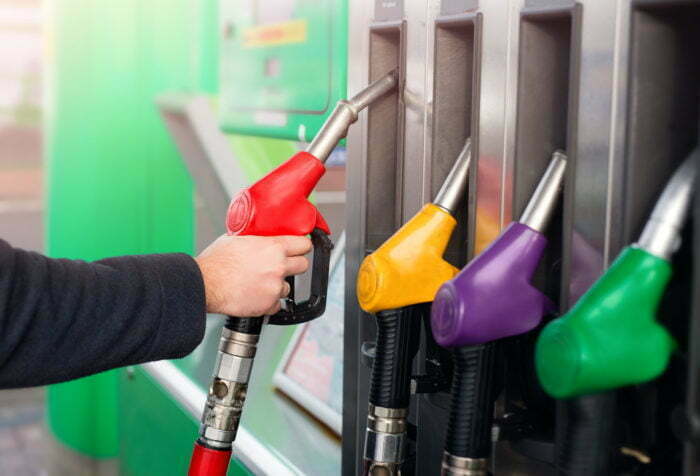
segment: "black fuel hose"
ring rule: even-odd
[[[613,422],[615,414],[615,392],[607,392],[599,394],[588,395],[557,402],[557,433],[556,437],[557,457],[557,474],[569,476],[606,476],[610,470],[610,459],[613,434]]]
[[[248,334],[260,334],[262,329],[263,319],[262,317],[252,317],[242,318],[229,316],[225,325],[226,328],[232,331]]]
[[[416,305],[392,310],[382,311],[376,314],[377,332],[377,337],[369,391],[369,402],[376,407],[393,408],[407,408],[409,404],[410,392],[410,381],[412,369],[412,361],[418,350],[418,340],[420,328],[422,305]]]
[[[491,450],[491,431],[493,419],[495,393],[494,370],[496,355],[496,342],[491,342],[482,345],[457,348],[453,350],[454,362],[454,373],[452,387],[452,399],[446,437],[445,450],[453,456],[472,458],[489,458]]]

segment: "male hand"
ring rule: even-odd
[[[307,237],[291,236],[268,237],[250,236],[221,236],[206,248],[196,259],[202,274],[205,288],[207,312],[242,317],[253,317],[272,314],[280,310],[280,299],[286,297],[290,291],[289,285],[283,278],[304,273],[310,264],[305,256],[312,248],[311,240]]]

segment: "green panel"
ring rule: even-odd
[[[48,35],[46,117],[45,129],[48,196],[47,217],[47,250],[50,255],[91,260],[114,255],[176,251],[191,252],[193,247],[193,210],[191,181],[158,116],[153,100],[156,94],[173,89],[215,89],[216,39],[203,41],[206,30],[215,36],[209,16],[216,13],[216,0],[166,0],[106,2],[87,0],[54,0],[47,3]],[[58,439],[70,447],[95,457],[117,456],[116,372],[109,373],[52,387],[48,394],[48,424]]]
[[[164,392],[162,388],[140,369],[136,368],[133,374],[123,369],[120,373],[120,431],[129,438],[122,438],[120,469],[122,476],[165,476],[186,474],[194,442],[197,437],[198,424]],[[234,459],[229,467],[228,476],[251,474],[245,467]]]
[[[347,59],[347,1],[341,0],[320,2],[312,0],[250,0],[246,2],[231,0],[222,0],[220,4],[222,22],[221,69],[221,121],[225,131],[308,141],[314,136],[338,100],[346,96]]]
[[[72,382],[50,386],[47,393],[47,415],[49,427],[57,438],[72,449],[99,458],[116,456],[116,450],[119,444],[115,427],[117,419],[117,371],[109,371],[90,378],[80,379]],[[99,401],[99,411],[95,403]]]
[[[230,135],[229,139],[234,155],[239,162],[246,176],[251,183],[256,181],[261,178],[271,170],[299,151],[293,142],[284,140],[236,135]]]

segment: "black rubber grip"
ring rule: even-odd
[[[263,317],[242,318],[229,316],[225,325],[226,328],[232,331],[248,334],[260,334],[262,329],[263,321]]]
[[[483,345],[458,348],[453,351],[454,361],[454,372],[452,388],[452,399],[446,437],[445,450],[454,456],[472,458],[489,458],[491,450],[491,435],[493,419],[495,394],[494,370],[496,355],[496,342],[491,342]]]
[[[613,392],[589,395],[558,402],[557,411],[557,474],[570,476],[607,475],[610,471],[610,460],[613,429],[613,422],[615,415],[615,396]]]
[[[412,370],[412,362],[418,347],[422,306],[418,305],[380,312],[376,315],[377,329],[377,339],[369,392],[369,402],[375,406],[390,408],[408,408],[410,393],[410,381]]]

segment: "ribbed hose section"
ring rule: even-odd
[[[453,456],[472,458],[489,458],[491,450],[491,434],[493,418],[495,393],[494,380],[494,370],[496,355],[496,343],[492,342],[483,345],[468,347],[456,348],[453,353],[454,359],[454,374],[452,388],[452,399],[446,437],[445,450]]]
[[[561,475],[574,476],[587,476],[591,475],[602,476],[609,474],[611,448],[615,407],[615,396],[612,392],[575,398],[557,403],[557,473]]]
[[[262,329],[263,317],[243,318],[229,316],[225,325],[225,327],[232,331],[248,334],[260,334]]]
[[[420,306],[409,306],[404,308],[379,312],[376,317],[377,325],[377,339],[369,392],[369,402],[375,406],[389,408],[408,408],[410,392],[410,380],[412,369],[412,362],[418,347],[418,337],[420,329]]]

